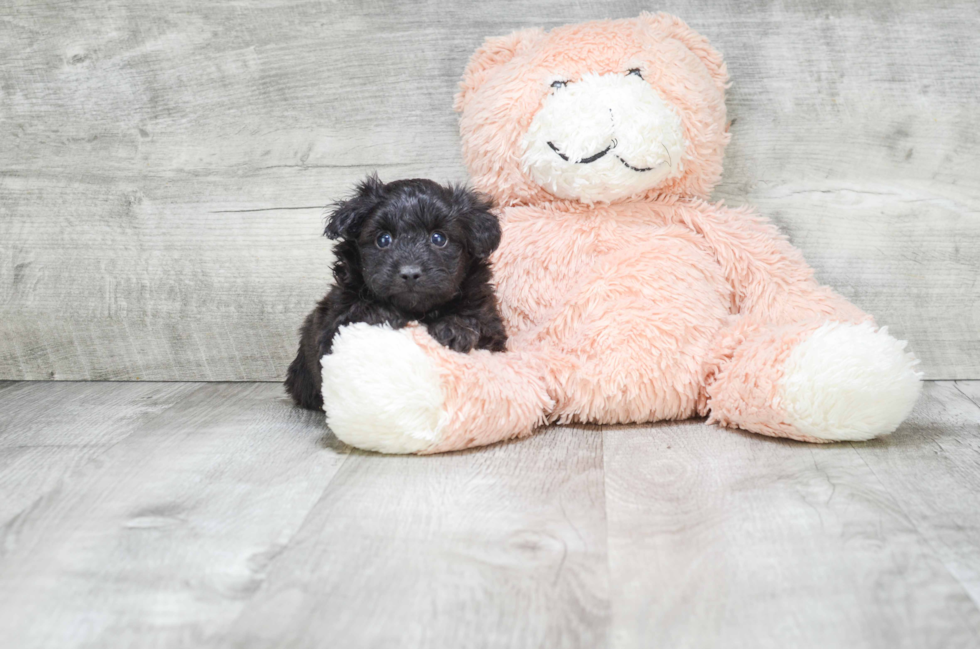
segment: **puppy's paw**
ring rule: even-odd
[[[444,346],[458,352],[467,353],[476,347],[479,342],[480,334],[476,327],[471,325],[462,318],[448,317],[426,326],[431,337]]]
[[[426,354],[413,340],[410,328],[396,331],[387,326],[375,326],[359,323],[342,327],[334,339],[331,353],[322,358],[322,389],[328,425],[339,439],[355,447],[386,453],[414,453],[423,451],[441,441],[448,416],[444,408],[445,399],[436,367]]]

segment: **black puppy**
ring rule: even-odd
[[[501,233],[497,219],[490,211],[493,203],[462,187],[445,187],[424,178],[383,183],[374,175],[359,184],[355,197],[335,205],[325,229],[325,236],[338,240],[333,268],[335,284],[301,326],[299,351],[288,369],[285,387],[297,404],[305,408],[322,409],[321,358],[328,353],[339,327],[352,323],[387,324],[397,329],[414,320],[425,325],[432,338],[452,349],[464,353],[476,348],[503,352],[507,337],[498,312],[487,259],[499,244]]]

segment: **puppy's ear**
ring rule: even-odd
[[[497,217],[491,211],[494,207],[492,199],[488,197],[470,190],[464,186],[453,186],[452,191],[453,206],[460,219],[466,234],[467,241],[466,245],[472,255],[480,259],[486,259],[499,245],[501,237],[501,231]]]
[[[329,215],[325,230],[324,235],[331,239],[348,238],[357,236],[365,220],[386,196],[386,188],[375,173],[358,184],[356,193],[352,198],[334,204]]]

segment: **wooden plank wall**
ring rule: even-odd
[[[975,2],[885,2],[751,1],[743,3],[538,0],[534,2],[278,1],[223,3],[91,0],[68,3],[4,0],[0,4],[0,379],[277,380],[295,349],[295,328],[328,284],[329,245],[320,237],[322,206],[343,194],[354,180],[377,168],[384,179],[421,175],[442,179],[465,179],[451,106],[455,85],[469,55],[485,37],[525,26],[634,15],[643,10],[667,10],[682,16],[724,51],[735,83],[730,92],[733,139],[718,197],[732,204],[754,203],[787,230],[821,276],[911,342],[930,378],[980,378],[980,10]]]

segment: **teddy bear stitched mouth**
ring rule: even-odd
[[[619,143],[614,139],[612,143],[603,150],[591,156],[575,161],[576,164],[588,164],[599,160],[612,150]],[[632,170],[638,172],[646,172],[654,169],[656,167],[639,168],[632,166],[620,157],[614,154],[614,155],[623,165]],[[559,157],[565,161],[569,161],[569,158],[559,150],[553,142],[549,141],[546,143]]]

